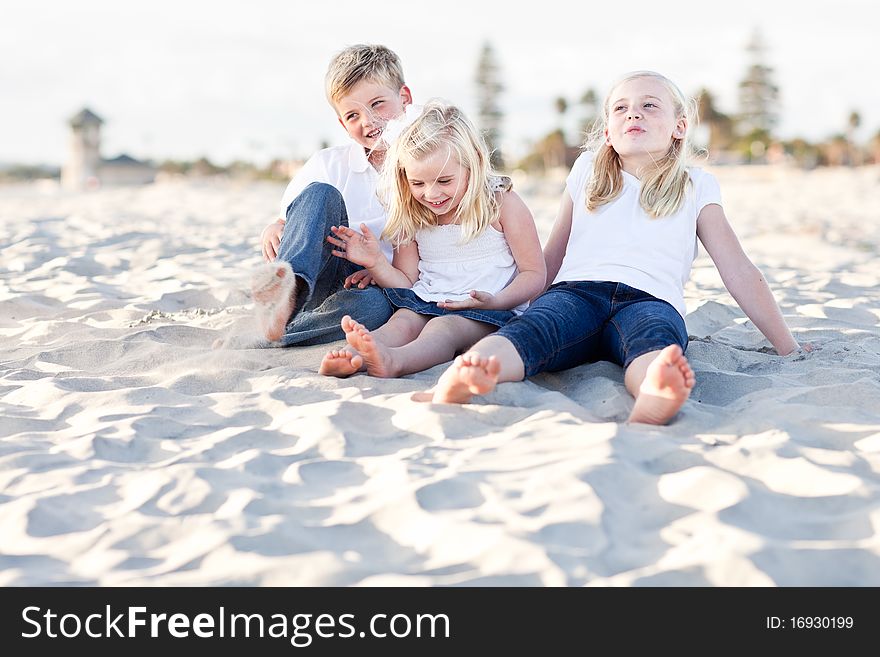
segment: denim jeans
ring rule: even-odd
[[[683,350],[687,348],[688,336],[684,320],[672,305],[638,289],[617,282],[576,281],[555,284],[533,302],[527,310],[500,329],[496,334],[510,340],[522,359],[527,377],[543,371],[557,371],[600,360],[610,361],[627,368],[636,357],[678,343]]]
[[[344,289],[344,278],[362,268],[332,254],[333,247],[326,240],[332,226],[348,225],[348,218],[344,200],[340,192],[331,185],[315,182],[306,187],[287,208],[285,224],[276,260],[289,262],[298,280],[296,308],[280,341],[283,346],[323,344],[345,339],[340,325],[342,316],[349,315],[372,331],[390,319],[393,309],[380,288],[373,286],[364,289]]]

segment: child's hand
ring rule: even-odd
[[[275,261],[280,244],[281,237],[284,229],[285,221],[279,218],[278,220],[266,226],[261,233],[261,241],[262,255],[267,262]]]
[[[366,225],[361,223],[362,234],[346,226],[332,226],[331,231],[334,236],[327,236],[327,241],[339,249],[331,252],[334,256],[343,258],[368,269],[376,266],[380,260],[381,254],[379,242]]]
[[[344,286],[347,289],[353,286],[357,286],[358,288],[363,289],[371,284],[376,285],[372,275],[367,269],[362,269],[350,275],[345,279]]]
[[[459,310],[479,308],[486,309],[491,309],[493,303],[495,298],[493,294],[483,291],[471,290],[469,294],[470,298],[459,301],[454,301],[448,300],[437,303],[438,307],[450,310]]]

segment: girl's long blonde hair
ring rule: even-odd
[[[673,82],[661,74],[650,71],[636,71],[625,76],[612,86],[605,99],[602,112],[593,127],[584,145],[584,149],[594,151],[593,170],[586,186],[586,209],[591,212],[617,198],[624,188],[619,156],[606,139],[605,134],[609,117],[611,94],[622,84],[636,79],[650,77],[662,83],[672,98],[676,121],[685,119],[685,129],[683,138],[673,137],[665,155],[655,162],[654,166],[641,172],[640,205],[650,217],[657,218],[674,214],[683,202],[690,180],[687,168],[691,157],[695,154],[690,137],[697,121],[696,101],[687,98]]]
[[[406,127],[388,149],[379,181],[379,196],[386,208],[388,217],[382,237],[396,246],[411,242],[419,229],[438,224],[436,215],[416,200],[410,189],[405,168],[407,163],[430,155],[446,147],[450,158],[455,158],[468,173],[467,188],[454,214],[455,222],[461,225],[463,242],[467,242],[479,236],[500,214],[500,202],[495,193],[491,181],[496,175],[491,167],[488,148],[474,125],[456,106],[432,98],[424,107],[420,116],[410,125]]]

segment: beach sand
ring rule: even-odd
[[[757,167],[716,169],[728,216],[752,259],[763,270],[796,337],[815,344],[815,352],[778,358],[726,291],[702,249],[687,288],[689,357],[698,379],[691,398],[670,427],[623,425],[631,406],[619,367],[602,362],[499,386],[493,393],[464,407],[416,403],[409,396],[433,385],[446,365],[393,381],[359,375],[342,380],[316,374],[326,347],[211,350],[213,339],[253,333],[249,274],[260,262],[257,237],[279,202],[283,186],[215,181],[166,183],[72,195],[42,184],[0,189],[0,585],[640,585],[880,585],[880,167],[803,171]],[[565,175],[541,180],[519,178],[516,185],[535,213],[543,240],[548,236]]]

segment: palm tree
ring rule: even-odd
[[[600,101],[598,95],[594,88],[589,88],[584,92],[578,103],[584,108],[585,112],[581,124],[581,132],[584,137],[588,134],[598,117],[600,110]]]

